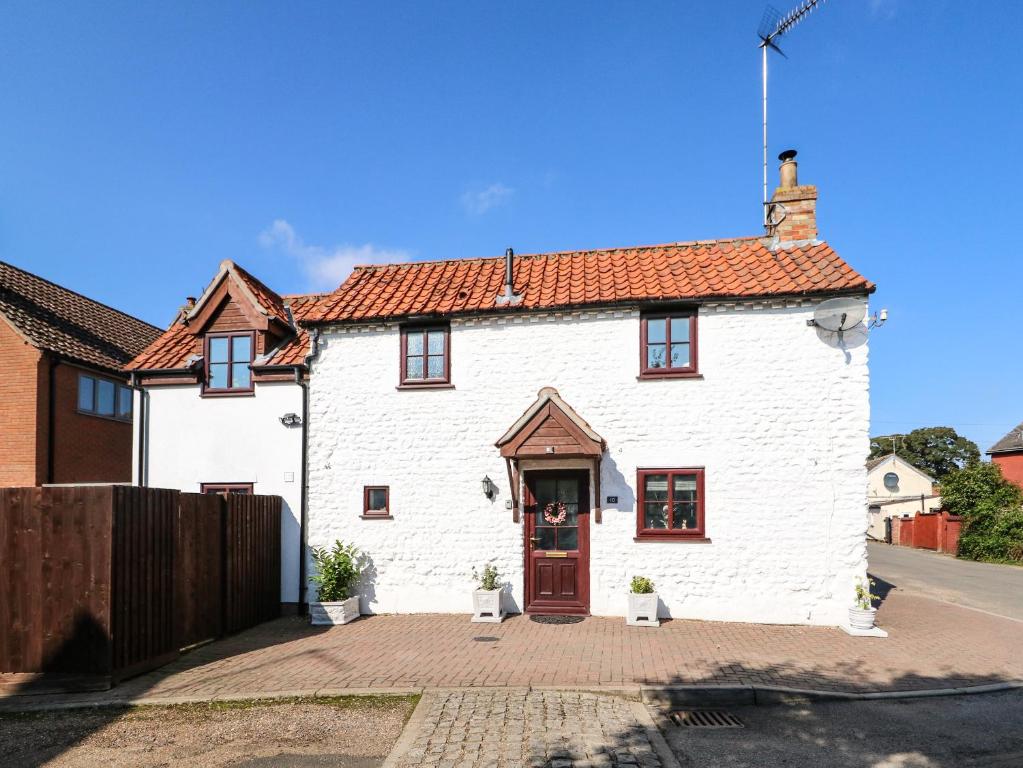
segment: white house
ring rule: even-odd
[[[868,491],[867,498],[869,516],[868,537],[878,540],[886,540],[887,519],[935,511],[941,507],[941,495],[934,492],[936,480],[895,454],[890,454],[867,462]]]
[[[134,483],[143,485],[209,493],[220,492],[272,494],[283,498],[281,587],[282,603],[298,604],[301,573],[305,391],[307,383],[306,358],[310,350],[310,336],[295,323],[316,303],[318,295],[281,297],[233,262],[226,260],[198,301],[190,298],[165,333],[127,366],[136,389],[135,404],[138,424],[134,439]]]
[[[507,584],[507,610],[622,616],[632,575],[654,579],[666,617],[841,625],[866,567],[864,490],[869,416],[866,328],[862,325],[838,337],[810,325],[815,307],[828,297],[845,296],[865,303],[874,287],[816,236],[814,187],[797,185],[792,156],[786,157],[768,236],[642,247],[358,267],[340,288],[317,304],[304,320],[318,333],[318,351],[311,365],[309,440],[309,543],[328,546],[335,538],[355,543],[372,562],[362,589],[362,610],[374,612],[469,612],[472,567],[494,562]]]
[[[494,563],[506,584],[506,610],[539,613],[623,615],[631,576],[648,576],[658,587],[661,616],[832,625],[845,623],[856,580],[866,576],[865,497],[869,410],[866,326],[861,324],[838,335],[812,325],[814,310],[823,300],[840,296],[865,305],[874,287],[816,236],[816,188],[797,185],[794,153],[785,155],[767,235],[640,247],[357,267],[343,285],[325,297],[281,297],[228,261],[195,305],[186,307],[164,337],[133,363],[143,427],[135,443],[140,482],[195,490],[232,486],[285,496],[283,601],[308,601],[302,543],[328,547],[336,538],[356,544],[369,557],[360,604],[366,612],[469,612],[472,568]]]

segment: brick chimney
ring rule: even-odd
[[[786,150],[779,155],[780,165],[780,185],[775,191],[769,206],[769,217],[768,234],[776,238],[780,243],[816,240],[817,236],[816,213],[817,189],[814,185],[798,185],[796,154],[796,150]]]

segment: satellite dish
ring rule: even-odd
[[[812,319],[807,324],[817,327],[824,331],[837,333],[841,339],[843,333],[857,327],[863,320],[866,314],[866,305],[860,300],[849,298],[835,298],[824,301],[815,308]]]

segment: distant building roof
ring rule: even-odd
[[[1021,423],[998,441],[986,452],[992,454],[1007,452],[1023,451],[1023,423]]]
[[[36,347],[76,361],[114,371],[120,371],[124,365],[160,336],[162,329],[4,262],[0,262],[0,315],[29,343]]]

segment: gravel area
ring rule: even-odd
[[[348,697],[340,698],[267,700],[250,702],[215,702],[211,704],[75,710],[0,716],[0,754],[5,768],[44,766],[124,768],[167,766],[271,766],[365,768],[380,765],[395,743],[416,704],[416,697]]]

